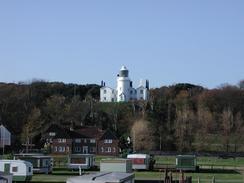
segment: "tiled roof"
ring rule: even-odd
[[[119,138],[116,137],[114,133],[109,130],[107,130],[100,138],[100,140],[109,139],[117,140]]]
[[[100,139],[101,137],[105,132],[106,131],[99,129],[101,128],[95,127],[91,127],[92,126],[88,127],[81,127],[75,130],[76,132],[85,136],[92,138]]]
[[[66,139],[71,138],[69,139],[78,138],[88,138],[88,137],[82,134],[78,133],[74,131],[69,131],[71,130],[67,129],[55,124],[53,124],[47,129],[46,133],[48,136],[50,132],[55,133],[55,136],[52,138],[68,138]]]

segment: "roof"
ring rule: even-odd
[[[95,155],[93,154],[70,154],[69,157],[73,158],[80,157],[78,158],[83,157],[95,157]]]
[[[99,172],[101,173],[97,173],[80,176],[69,178],[68,178],[66,182],[69,183],[87,183],[91,182],[98,183],[109,183],[107,182],[119,183],[124,181],[130,179],[134,178],[134,174],[132,173],[121,173],[113,172],[103,173]]]
[[[47,156],[43,154],[39,153],[22,153],[18,154],[14,154],[15,157],[26,157],[29,158],[27,157],[36,158],[53,158],[51,156]]]
[[[21,164],[26,164],[28,166],[32,166],[32,164],[30,162],[22,160],[10,160],[4,159],[6,160],[0,160],[0,162],[14,163]]]
[[[107,131],[100,137],[100,140],[109,139],[117,140],[118,139],[115,135],[114,133],[109,130],[105,130]]]
[[[127,158],[149,158],[151,157],[147,154],[129,154],[128,153]]]
[[[81,127],[76,130],[75,131],[75,132],[83,135],[90,138],[94,138],[98,139],[102,137],[101,136],[105,133],[105,131],[100,129],[101,128],[89,126],[87,127]]]
[[[114,90],[114,91],[116,90],[108,86],[104,86],[100,88],[103,89],[107,89]]]
[[[86,138],[88,137],[83,134],[78,133],[74,131],[72,131],[68,129],[58,126],[60,125],[53,124],[48,128],[49,129],[45,132],[49,134],[46,135],[50,136],[49,133],[55,133],[55,135],[51,138]]]

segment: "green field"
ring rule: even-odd
[[[210,182],[214,176],[217,182],[236,183],[244,183],[244,158],[228,159],[220,159],[216,157],[197,157],[198,163],[202,168],[199,173],[185,173],[186,176],[192,176],[194,183],[197,182],[198,177],[203,182]],[[67,162],[67,158],[63,156],[54,157],[54,160],[59,162],[60,166],[59,168],[55,168],[52,175],[47,175],[39,174],[33,176],[32,182],[65,182],[68,177],[78,176],[78,171],[69,171],[64,168]],[[164,172],[152,171],[136,171],[135,176],[137,180],[164,180]],[[175,165],[175,156],[155,156],[156,164]],[[104,158],[111,158],[106,156],[96,156],[96,164],[99,165],[100,160]],[[179,173],[173,173],[173,178],[179,178]],[[89,171],[85,173],[90,173]]]

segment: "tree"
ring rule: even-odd
[[[60,95],[54,95],[47,99],[45,108],[44,109],[46,121],[47,122],[50,124],[50,123],[55,124],[63,125],[64,121],[64,117],[65,101],[65,97]]]
[[[133,146],[133,150],[136,151],[140,151],[147,150],[145,151],[153,150],[155,146],[155,143],[153,133],[149,126],[149,122],[142,119],[140,120],[135,121],[131,129],[131,134]]]
[[[235,115],[234,122],[233,132],[234,146],[234,148],[236,153],[237,151],[238,144],[239,144],[243,143],[244,139],[244,121],[242,117],[240,112],[239,112]]]
[[[198,121],[197,127],[199,127],[195,130],[197,130],[196,136],[197,142],[197,147],[196,145],[197,150],[203,150],[207,149],[207,146],[212,142],[208,142],[208,138],[210,133],[213,131],[214,131],[214,124],[215,124],[214,120],[213,115],[207,108],[200,105],[198,106],[197,117],[197,123]]]
[[[191,151],[192,149],[192,144],[194,140],[194,123],[196,122],[196,118],[194,112],[184,107],[184,108],[180,110],[176,110],[175,130],[176,143],[177,147],[177,148],[180,152],[185,151]]]
[[[22,130],[22,136],[21,134],[22,140],[26,147],[26,151],[28,152],[29,148],[29,146],[30,148],[33,141],[33,138],[37,135],[41,133],[42,124],[41,115],[41,111],[37,108],[35,106],[29,115],[27,121]]]
[[[229,150],[229,146],[231,138],[232,130],[234,123],[234,119],[232,110],[229,108],[225,109],[224,108],[224,112],[223,110],[221,117],[222,121],[222,127],[223,131],[222,132],[223,144],[225,147],[226,152],[230,151]]]

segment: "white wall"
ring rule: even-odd
[[[103,102],[116,102],[116,91],[113,89],[109,87],[104,86],[104,88],[103,86],[100,90],[100,101]]]

